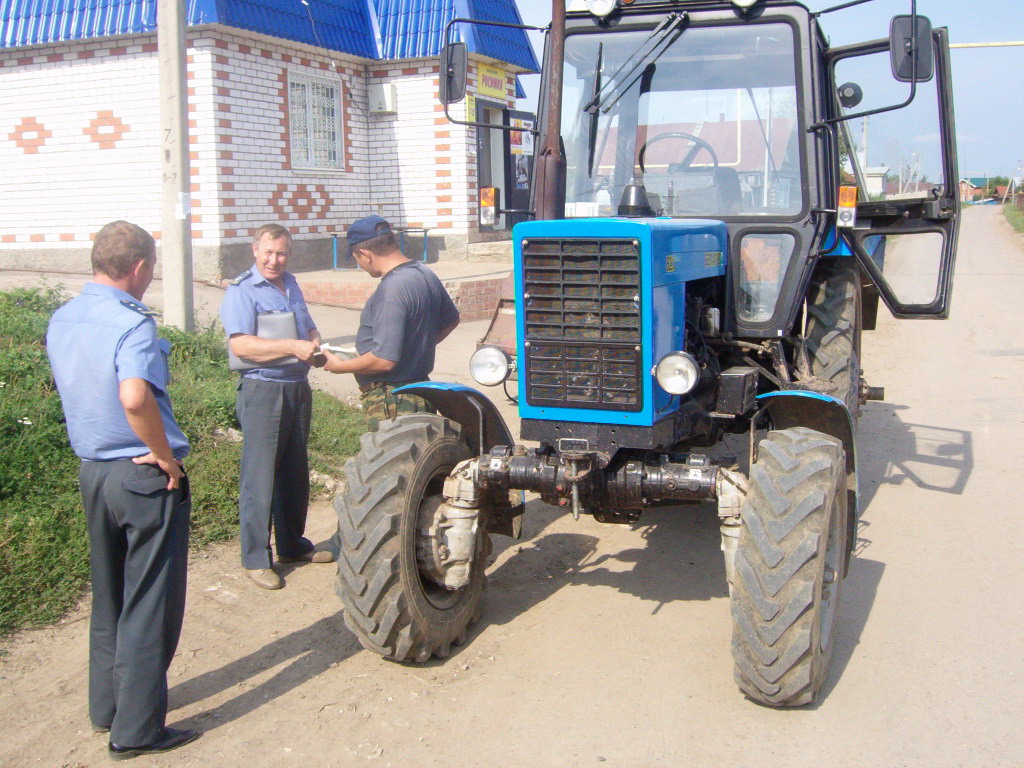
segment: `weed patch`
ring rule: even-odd
[[[1012,203],[1004,205],[1004,212],[1007,219],[1017,232],[1024,233],[1024,209]]]
[[[68,442],[59,395],[55,390],[45,348],[45,334],[50,315],[68,299],[61,289],[0,291],[0,488],[0,636],[19,628],[55,621],[75,603],[88,579],[88,540],[78,487],[78,461]],[[176,417],[193,448],[185,463],[192,485],[193,509],[191,542],[194,548],[237,536],[238,471],[242,444],[218,436],[226,429],[238,427],[234,412],[237,374],[228,371],[223,333],[214,325],[192,334],[161,325],[159,334],[172,342],[170,393]],[[366,423],[362,413],[321,392],[315,392],[310,455],[312,467],[325,474],[338,475],[345,459],[356,452]]]

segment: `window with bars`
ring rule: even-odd
[[[341,115],[341,91],[339,82],[296,73],[289,73],[289,110],[292,166],[300,168],[333,169],[344,169],[343,130]]]

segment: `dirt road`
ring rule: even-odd
[[[201,740],[166,756],[138,761],[153,766],[578,766],[1019,766],[1024,764],[1020,725],[1024,704],[1024,598],[1016,585],[1024,538],[1016,463],[1024,433],[1024,347],[1014,313],[1024,292],[1024,245],[992,206],[965,211],[952,319],[945,322],[894,322],[886,315],[864,342],[868,382],[886,387],[887,402],[867,405],[859,440],[864,525],[838,624],[838,646],[822,703],[805,710],[776,712],[742,699],[732,682],[727,595],[714,511],[653,513],[632,529],[570,518],[533,502],[521,544],[498,536],[482,617],[466,645],[444,661],[416,667],[389,663],[361,649],[341,622],[331,566],[309,565],[289,571],[282,592],[259,592],[240,576],[235,545],[214,548],[192,561],[185,629],[171,673],[171,723],[202,729]],[[59,626],[21,634],[7,644],[0,666],[0,766],[89,766],[106,764],[105,738],[89,733],[85,710],[87,613],[84,606]],[[322,503],[313,516],[315,538],[324,539],[334,527],[330,509]]]

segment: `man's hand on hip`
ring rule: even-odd
[[[159,467],[169,478],[167,490],[172,490],[179,487],[180,481],[184,474],[181,462],[173,458],[169,460],[159,458],[152,452],[145,455],[133,458],[132,461],[137,464],[151,464]]]

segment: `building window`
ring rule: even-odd
[[[341,91],[340,82],[289,72],[290,137],[292,166],[300,168],[333,169],[344,169],[344,156],[341,111]]]

